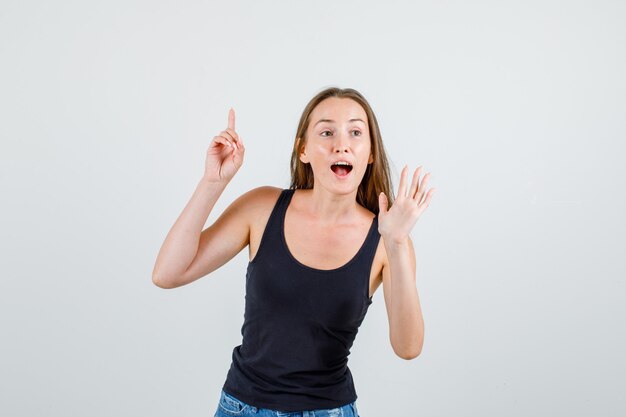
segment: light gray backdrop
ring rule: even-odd
[[[288,187],[290,153],[298,119],[308,99],[327,86],[354,87],[364,94],[376,112],[393,167],[395,188],[401,167],[424,165],[438,193],[411,233],[417,250],[417,283],[426,325],[423,354],[409,362],[396,357],[391,348],[381,286],[349,356],[362,416],[620,416],[625,414],[625,190],[624,145],[626,126],[626,7],[623,1],[234,2],[96,1],[3,1],[0,10],[1,259],[0,268],[0,416],[213,416],[234,348],[241,341],[247,249],[215,273],[180,289],[162,290],[151,283],[152,267],[165,235],[190,197],[203,172],[205,151],[212,137],[225,128],[230,105],[237,111],[237,128],[247,147],[245,163],[217,204],[206,226],[236,197],[261,184]]]

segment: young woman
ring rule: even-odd
[[[315,96],[307,105],[299,122],[291,159],[291,184],[288,189],[266,186],[255,188],[238,197],[211,226],[202,230],[210,212],[224,189],[243,163],[245,147],[235,128],[235,113],[230,109],[228,127],[214,138],[207,152],[205,172],[193,195],[167,236],[156,260],[152,280],[160,288],[173,288],[188,284],[218,269],[249,245],[242,344],[234,348],[231,365],[221,392],[216,416],[358,416],[354,384],[347,363],[347,356],[377,288],[382,284],[390,328],[389,336],[394,352],[405,360],[419,356],[423,346],[424,326],[415,280],[416,270],[414,247],[409,235],[418,218],[430,203],[434,189],[426,190],[429,172],[420,180],[421,167],[416,168],[409,185],[407,165],[401,172],[398,194],[394,201],[388,164],[376,118],[366,99],[354,89],[328,88]]]

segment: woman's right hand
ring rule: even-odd
[[[235,131],[235,114],[233,108],[229,109],[228,127],[217,136],[214,137],[207,151],[205,167],[204,179],[210,182],[229,182],[242,165],[245,149],[243,143],[238,135]]]

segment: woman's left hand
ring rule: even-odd
[[[418,167],[414,172],[412,182],[407,194],[407,185],[408,165],[403,168],[401,173],[397,196],[391,208],[388,211],[388,198],[382,191],[379,196],[379,220],[378,229],[380,234],[386,241],[400,243],[405,242],[417,220],[422,213],[428,206],[432,198],[435,188],[430,189],[427,193],[425,192],[426,186],[430,177],[430,173],[426,173],[422,179],[421,184],[419,182],[419,176],[423,166]]]

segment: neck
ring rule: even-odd
[[[302,202],[310,216],[321,224],[334,225],[345,223],[353,223],[355,218],[359,211],[359,205],[356,201],[357,190],[344,194],[337,194],[323,188],[314,186],[314,189],[302,190],[303,198]]]

